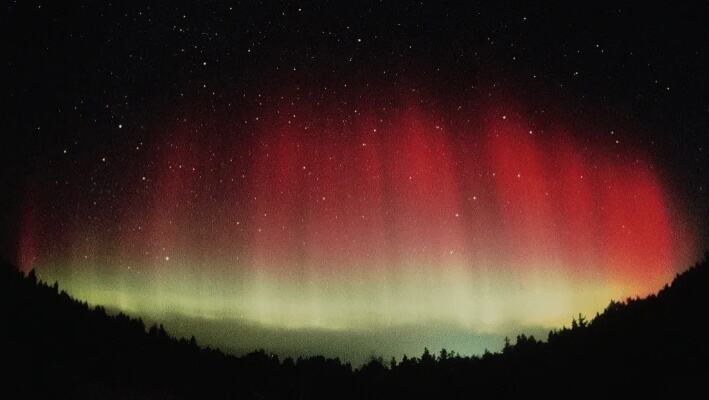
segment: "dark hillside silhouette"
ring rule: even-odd
[[[682,273],[658,293],[645,298],[614,302],[592,320],[579,315],[569,327],[550,332],[546,342],[520,334],[513,342],[507,341],[502,352],[466,357],[444,350],[437,355],[425,350],[421,356],[392,361],[375,359],[356,369],[338,359],[315,357],[283,360],[264,351],[258,351],[239,357],[224,354],[218,350],[200,347],[194,339],[174,339],[160,326],[145,327],[142,321],[122,314],[110,315],[101,307],[91,307],[70,297],[57,286],[39,282],[32,271],[26,276],[6,264],[0,268],[1,343],[4,366],[1,398],[146,399],[219,398],[272,399],[345,398],[453,398],[541,396],[592,397],[625,394],[630,396],[667,397],[702,396],[709,374],[709,336],[706,312],[709,294],[709,260],[706,255],[704,261]]]

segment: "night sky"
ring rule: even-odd
[[[446,347],[468,354],[501,347],[503,336],[560,327],[580,312],[591,316],[613,300],[652,292],[697,260],[708,244],[709,46],[709,7],[672,4],[671,8],[566,5],[517,7],[504,2],[442,6],[439,2],[259,2],[184,4],[180,2],[7,2],[0,18],[4,52],[1,241],[2,256],[26,271],[35,268],[41,278],[58,283],[77,298],[165,323],[171,331],[237,352],[261,347],[291,355],[323,353],[357,361],[373,354],[396,355]]]

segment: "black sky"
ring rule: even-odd
[[[639,3],[633,5],[567,2],[519,5],[514,2],[429,2],[358,1],[346,6],[343,2],[145,2],[9,1],[4,4],[0,21],[3,43],[2,181],[2,255],[13,260],[20,209],[28,186],[66,181],[65,187],[76,184],[66,178],[98,157],[130,157],[125,150],[137,142],[149,142],[151,129],[168,115],[196,105],[216,113],[278,93],[282,88],[303,87],[313,94],[337,87],[364,97],[370,92],[422,90],[447,101],[470,97],[514,96],[533,108],[595,125],[591,142],[623,139],[623,145],[640,147],[654,156],[696,218],[706,226],[708,212],[709,80],[709,7],[705,2],[669,3],[662,7]],[[107,171],[85,195],[102,197],[113,192],[121,171]],[[62,193],[61,187],[39,187],[41,191]],[[68,165],[63,153],[68,148],[73,154]],[[597,136],[604,130],[618,136]],[[708,243],[705,228],[701,245]]]

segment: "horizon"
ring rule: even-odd
[[[612,303],[623,303],[631,299],[642,299],[655,295],[662,289],[672,284],[676,277],[701,262],[700,258],[679,269],[671,279],[648,293],[611,298],[599,308],[590,312],[576,311],[558,323],[541,326],[517,326],[513,324],[493,332],[476,332],[466,327],[433,323],[434,329],[425,329],[427,324],[414,324],[378,327],[372,329],[352,330],[305,327],[287,328],[260,325],[254,322],[230,318],[206,318],[195,315],[191,316],[169,311],[157,312],[148,312],[113,306],[109,303],[91,301],[89,297],[76,296],[70,288],[63,287],[59,281],[46,279],[38,269],[32,269],[39,280],[50,286],[56,282],[60,291],[64,291],[77,300],[86,302],[92,307],[102,307],[111,315],[123,313],[133,318],[139,318],[144,322],[146,329],[151,326],[164,326],[168,334],[176,338],[186,338],[195,337],[201,347],[208,346],[238,357],[260,350],[279,356],[281,359],[320,356],[339,359],[357,368],[374,359],[391,360],[401,360],[403,356],[416,357],[426,349],[435,355],[444,350],[463,356],[480,357],[489,351],[495,353],[502,351],[507,340],[523,335],[546,343],[548,335],[563,328],[567,328],[581,316],[591,322]],[[377,342],[379,346],[372,346],[371,342]]]

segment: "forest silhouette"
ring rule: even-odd
[[[217,349],[199,346],[194,337],[189,339],[172,337],[160,324],[146,327],[142,320],[119,313],[111,316],[103,307],[93,307],[72,298],[57,286],[39,281],[33,271],[23,274],[8,264],[0,266],[3,359],[6,369],[0,394],[4,398],[141,399],[326,399],[457,398],[543,396],[588,397],[626,395],[634,397],[684,397],[705,391],[703,384],[709,376],[709,349],[706,308],[709,291],[709,256],[707,252],[704,260],[682,273],[657,293],[644,298],[629,298],[622,302],[612,301],[603,312],[590,319],[580,315],[571,322],[571,326],[551,331],[545,341],[524,334],[506,341],[501,352],[486,352],[479,356],[464,356],[444,349],[435,355],[426,349],[420,356],[388,360],[376,358],[357,368],[341,360],[322,357],[281,358],[262,350],[240,356],[228,355]]]

